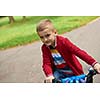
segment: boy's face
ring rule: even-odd
[[[39,32],[38,34],[41,40],[45,45],[49,46],[52,45],[50,46],[55,46],[55,32],[51,31],[44,31],[46,30]]]

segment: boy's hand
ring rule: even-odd
[[[52,83],[52,81],[54,78],[54,76],[50,76],[46,78],[46,83]]]
[[[94,66],[94,68],[100,75],[100,64],[98,63],[97,62]]]

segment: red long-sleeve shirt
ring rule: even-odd
[[[89,55],[83,50],[82,50],[76,46],[69,40],[68,39],[61,36],[56,35],[58,36],[56,36],[57,44],[56,48],[58,51],[62,56],[66,62],[67,66],[69,66],[75,75],[79,75],[84,73],[82,67],[82,66],[76,57],[76,56],[83,60],[84,61],[88,64],[93,66],[93,64],[97,61]],[[42,48],[43,63],[42,68],[43,66],[43,70],[46,76],[48,76],[53,75],[53,71],[54,67],[53,59],[49,48],[44,44],[43,43]]]

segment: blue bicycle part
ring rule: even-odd
[[[52,82],[55,83],[93,83],[93,76],[97,74],[97,71],[95,70],[91,67],[88,71],[89,71],[88,74],[84,74],[77,76],[73,76],[65,78],[61,78],[60,80],[56,79],[53,79]]]
[[[86,75],[85,74],[81,74],[83,75],[69,77],[61,79],[61,82],[64,83],[79,83],[84,81],[82,80],[85,80]]]

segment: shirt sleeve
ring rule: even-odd
[[[43,63],[42,67],[44,72],[47,77],[53,75],[52,66],[49,53],[47,49],[46,51],[46,47],[42,47],[42,51]]]
[[[66,43],[65,41],[66,46],[70,53],[74,54],[78,57],[84,61],[88,64],[92,66],[97,62],[96,60],[85,51],[81,49],[75,45],[68,39],[66,37]]]

